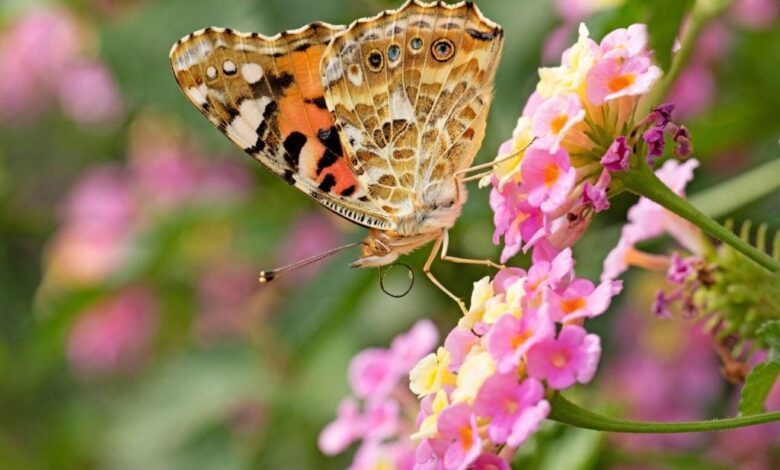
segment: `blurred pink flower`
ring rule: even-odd
[[[775,25],[780,9],[780,3],[776,0],[736,0],[731,7],[731,13],[736,21],[748,28],[757,29],[768,29]]]
[[[3,105],[0,109],[0,119],[12,122],[25,121],[33,118],[43,111],[49,102],[57,82],[70,62],[74,60],[84,46],[84,35],[73,16],[65,10],[54,7],[32,9],[11,23],[7,30],[0,34],[0,81],[0,101]]]
[[[138,134],[136,138],[140,140],[132,143],[129,158],[130,167],[133,174],[134,185],[146,196],[153,205],[163,209],[168,209],[192,198],[199,189],[202,158],[189,152],[173,139],[166,141],[151,135]]]
[[[544,339],[554,336],[555,330],[554,324],[550,318],[538,310],[532,310],[526,313],[519,319],[513,315],[502,315],[494,324],[487,336],[487,350],[497,363],[497,370],[502,373],[507,373],[516,370],[529,348]]]
[[[131,233],[135,218],[136,209],[129,186],[120,169],[110,166],[101,166],[87,172],[75,186],[61,211],[64,225],[49,244],[47,260],[48,277],[57,284],[68,286],[83,286],[101,282],[125,261],[131,249]]]
[[[248,264],[236,261],[229,261],[207,266],[199,277],[197,286],[200,310],[195,322],[195,329],[199,338],[209,341],[221,338],[239,336],[247,333],[254,317],[250,315],[252,308],[249,304],[255,295],[263,295],[257,293],[257,269]],[[260,307],[267,305],[263,302]]]
[[[715,78],[711,70],[705,66],[699,65],[694,63],[683,69],[668,95],[668,101],[675,103],[679,114],[682,119],[697,115],[707,110],[711,104],[716,92]]]
[[[72,119],[83,126],[102,125],[110,124],[119,118],[123,110],[123,102],[117,85],[108,69],[104,64],[97,62],[75,64],[65,70],[57,84],[60,102],[64,112]]]
[[[64,223],[76,225],[81,228],[98,230],[116,233],[125,233],[133,222],[134,214],[136,210],[129,185],[126,177],[118,167],[107,165],[93,168],[87,171],[71,190],[62,212]]]
[[[67,357],[71,365],[78,374],[87,377],[108,373],[129,371],[139,366],[149,349],[156,329],[157,321],[156,299],[151,291],[142,287],[128,287],[101,301],[82,313],[76,320],[70,332],[67,343]]]
[[[341,236],[331,217],[318,211],[305,214],[293,223],[280,250],[281,254],[279,260],[280,264],[288,264],[323,252],[335,247],[340,241]],[[321,263],[314,263],[308,266],[294,271],[287,275],[286,279],[291,282],[300,282],[310,279],[325,265]]]
[[[355,356],[350,363],[349,370],[349,381],[352,389],[356,396],[366,399],[377,400],[383,399],[391,392],[398,382],[399,375],[394,356],[389,350],[380,348],[370,348],[362,351]]]

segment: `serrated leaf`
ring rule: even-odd
[[[672,49],[683,19],[693,6],[693,0],[656,0],[648,3],[649,15],[647,22],[650,48],[654,51],[656,60],[661,69],[668,73],[672,58]]]
[[[769,349],[776,355],[780,355],[780,320],[771,320],[763,323],[756,331],[757,336],[766,343]]]
[[[746,382],[742,389],[739,405],[739,411],[740,415],[749,415],[758,414],[764,412],[764,404],[780,372],[780,363],[776,362],[765,362],[755,366],[748,375]]]

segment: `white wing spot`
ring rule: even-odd
[[[253,84],[259,81],[263,76],[263,69],[259,64],[255,63],[244,63],[241,68],[241,73],[243,77],[248,83]]]
[[[233,61],[229,60],[227,60],[222,63],[223,70],[226,74],[231,75],[235,73],[237,69],[236,65]]]
[[[347,78],[356,86],[361,86],[363,79],[362,73],[359,66],[354,64],[350,66],[347,72]]]
[[[208,79],[212,80],[216,79],[217,75],[217,71],[215,67],[213,66],[209,66],[206,71],[206,75]]]

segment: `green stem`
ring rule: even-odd
[[[751,245],[703,213],[684,198],[676,194],[665,185],[653,172],[645,162],[639,161],[636,166],[624,174],[622,180],[628,190],[645,197],[659,204],[670,211],[680,216],[694,224],[710,235],[726,243],[732,247],[771,272],[780,272],[780,263],[767,254]]]
[[[680,422],[663,422],[635,421],[609,417],[595,413],[579,406],[557,393],[551,400],[551,410],[549,419],[573,426],[600,431],[630,433],[650,433],[661,434],[717,431],[780,421],[780,412],[776,412],[722,419],[717,419],[702,421]]]

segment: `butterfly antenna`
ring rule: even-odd
[[[365,244],[361,241],[341,246],[316,255],[272,270],[259,272],[259,284],[264,284],[269,282],[291,272],[299,269],[341,252],[347,249]]]

